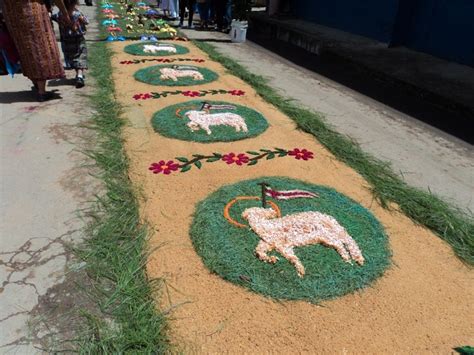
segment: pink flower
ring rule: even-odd
[[[230,94],[236,96],[241,96],[245,94],[245,92],[241,90],[231,90],[227,92]]]
[[[223,155],[222,160],[226,162],[228,164],[232,164],[234,163],[240,166],[243,164],[247,164],[249,161],[249,157],[246,155],[242,153],[241,153],[237,155],[234,153],[231,153]]]
[[[108,26],[107,31],[112,32],[122,32],[122,29],[119,27],[111,27],[113,26],[109,27]]]
[[[132,97],[136,100],[143,100],[152,98],[152,97],[151,93],[145,93],[141,94],[136,94]]]
[[[306,161],[309,159],[313,159],[313,152],[309,151],[305,149],[299,150],[301,149],[295,148],[287,153],[289,154],[287,155],[293,156],[298,160],[302,159]]]
[[[196,91],[184,91],[181,93],[185,96],[189,97],[193,97],[200,96],[200,92]]]
[[[161,161],[157,163],[153,163],[150,165],[149,170],[153,172],[154,174],[163,173],[163,174],[168,175],[173,171],[177,171],[179,168],[179,164],[171,160],[167,162],[166,163],[163,159]]]

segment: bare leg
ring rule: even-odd
[[[36,81],[37,88],[38,90],[38,94],[43,95],[46,93],[46,81],[44,80],[40,80],[42,81]]]
[[[278,261],[278,258],[274,256],[270,256],[266,253],[275,249],[266,242],[262,240],[261,240],[257,246],[255,251],[258,258],[263,261],[270,263],[274,263]]]
[[[294,265],[298,273],[298,277],[303,277],[305,274],[305,269],[303,265],[299,259],[295,254],[293,248],[289,247],[279,250],[278,250],[290,263]]]

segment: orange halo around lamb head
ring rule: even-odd
[[[237,227],[242,228],[247,228],[249,227],[245,225],[239,222],[238,222],[231,217],[230,212],[231,207],[237,202],[241,200],[253,200],[257,201],[261,200],[261,198],[257,196],[239,196],[228,202],[224,208],[224,217],[228,222]],[[272,201],[266,201],[266,202],[276,213],[278,218],[282,217],[281,216],[281,211],[277,204]]]

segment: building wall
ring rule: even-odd
[[[367,37],[392,45],[402,45],[446,59],[469,65],[474,66],[474,0],[330,0],[291,0],[292,10],[297,17],[320,24]]]
[[[292,10],[295,15],[300,18],[330,27],[337,28],[347,32],[353,33],[372,38],[384,42],[389,42],[392,34],[398,9],[398,0],[300,0],[290,0],[292,5]]]

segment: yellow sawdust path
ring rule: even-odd
[[[150,278],[162,278],[166,281],[161,294],[155,296],[159,308],[170,310],[170,337],[180,350],[205,353],[320,352],[386,352],[390,351],[433,352],[450,352],[454,346],[474,343],[472,325],[473,273],[457,259],[447,245],[425,228],[416,225],[401,213],[387,211],[374,201],[367,182],[357,173],[340,162],[310,135],[297,131],[294,122],[257,96],[252,88],[239,79],[226,73],[220,64],[209,60],[207,56],[190,43],[183,43],[191,52],[181,57],[206,59],[205,63],[191,64],[215,70],[220,76],[219,81],[192,88],[177,89],[241,89],[248,93],[244,96],[215,95],[204,99],[228,101],[248,106],[262,113],[269,120],[270,128],[260,136],[238,142],[205,144],[165,138],[154,132],[150,122],[153,113],[164,107],[192,99],[181,95],[141,101],[132,100],[133,94],[166,90],[170,88],[152,86],[135,81],[132,76],[137,70],[155,64],[121,65],[119,61],[137,58],[123,52],[124,43],[117,42],[110,44],[116,53],[113,59],[114,75],[118,100],[127,107],[124,114],[130,123],[124,131],[127,152],[131,160],[130,175],[134,184],[142,190],[141,213],[153,228],[147,270]],[[208,271],[192,247],[189,230],[195,205],[221,186],[260,176],[285,176],[332,187],[370,209],[385,227],[393,253],[394,266],[371,287],[360,292],[316,305],[300,301],[276,302],[224,281]],[[275,146],[286,148],[303,147],[315,152],[315,159],[308,163],[287,158],[264,161],[253,167],[229,166],[217,163],[206,164],[202,170],[194,169],[186,173],[175,173],[168,176],[148,172],[149,163],[197,153],[208,154],[215,152],[241,152]]]

